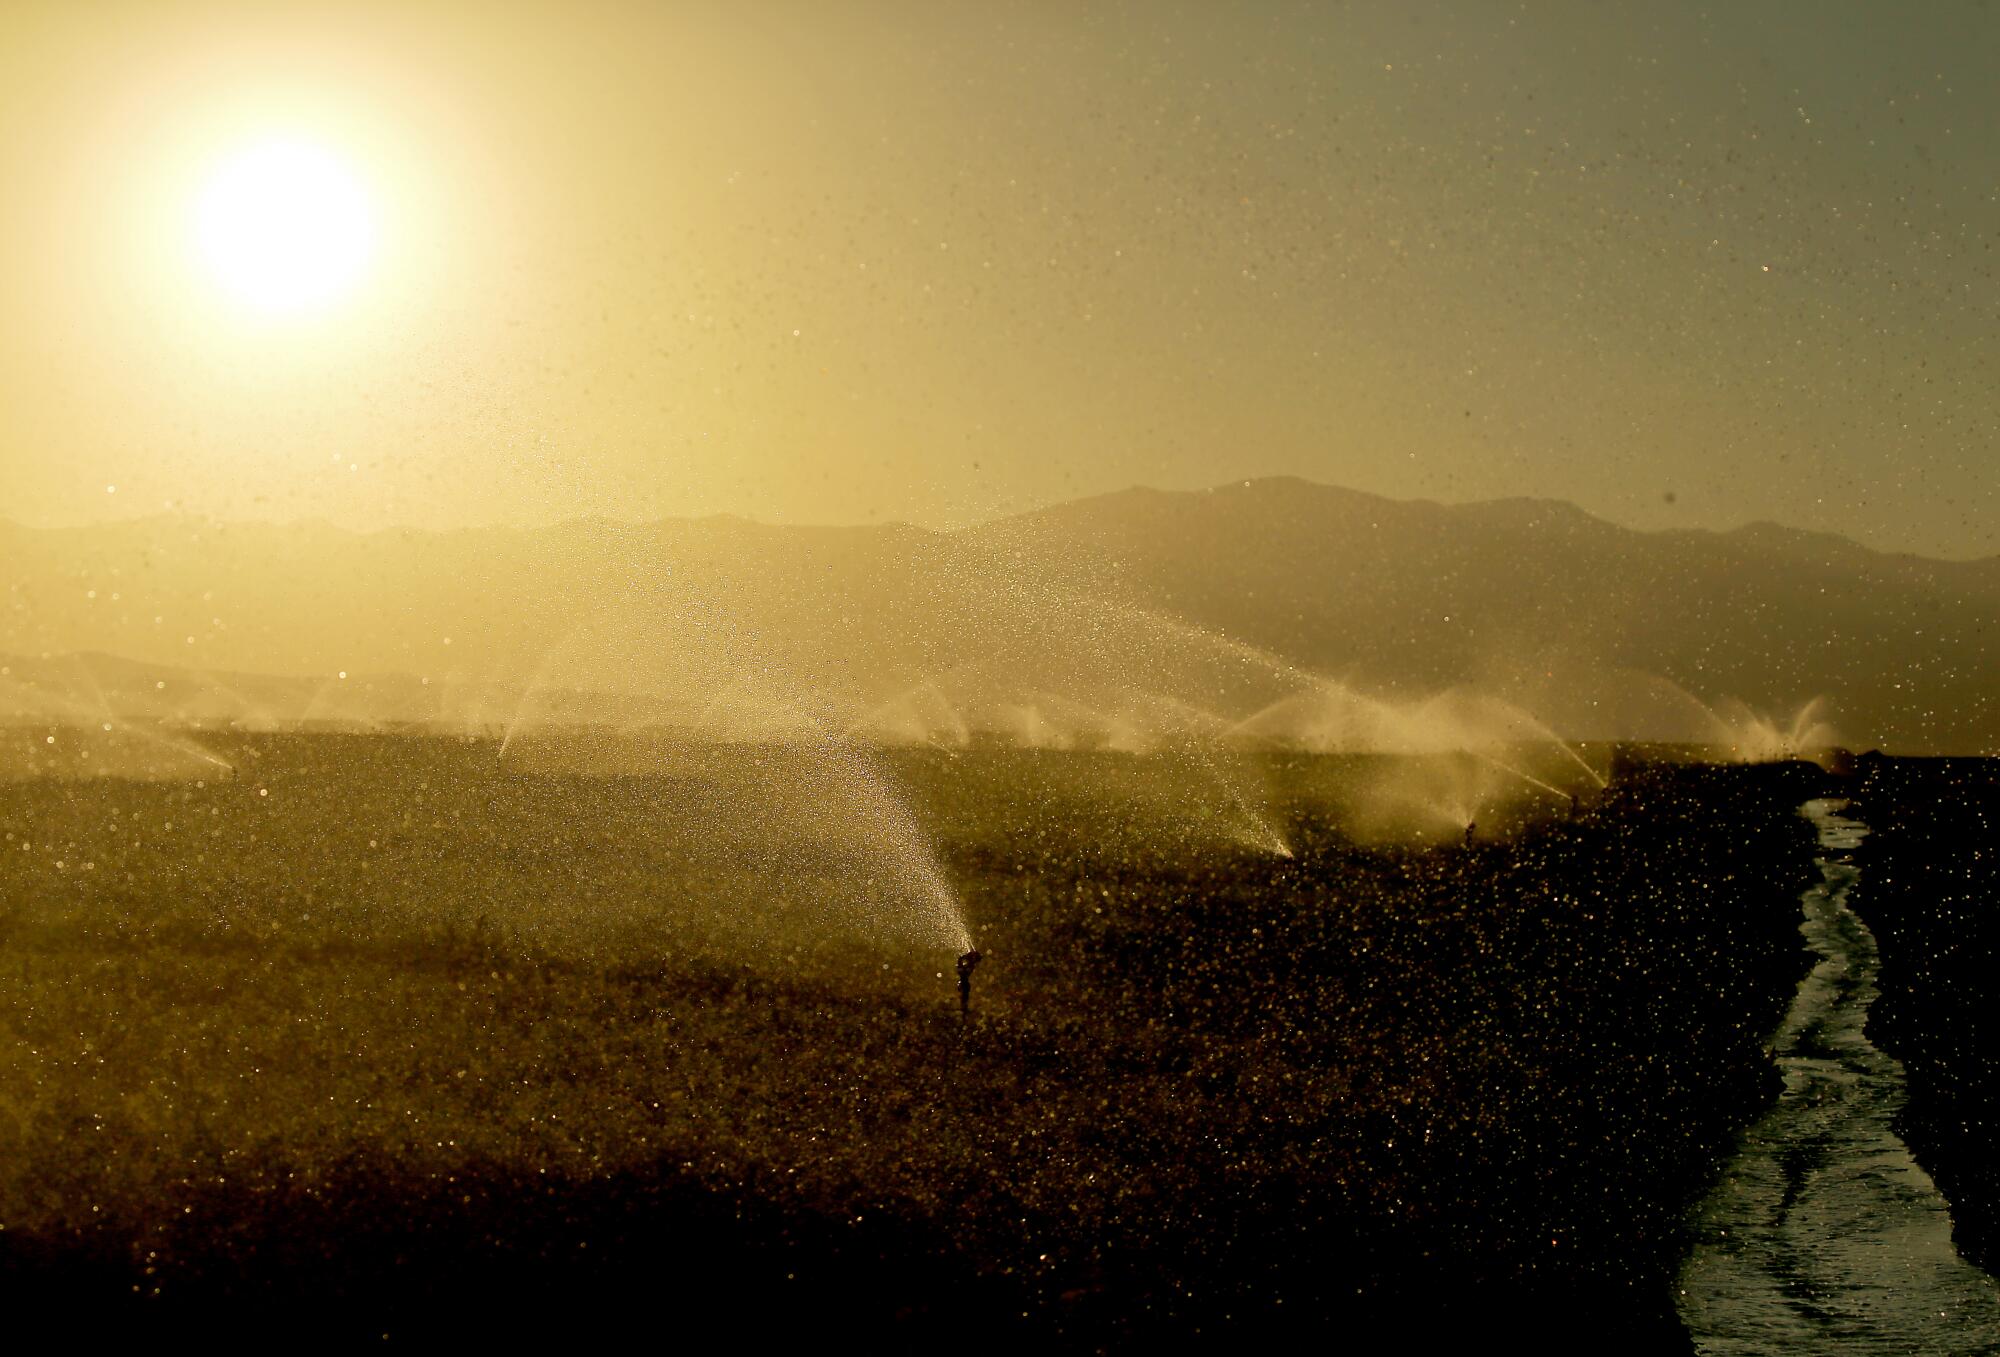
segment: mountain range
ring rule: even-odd
[[[1463,686],[1503,696],[1574,738],[1700,736],[1699,712],[1738,702],[1779,720],[1820,697],[1847,744],[1909,752],[2000,752],[2000,557],[1956,562],[1872,551],[1845,538],[1760,523],[1725,532],[1623,529],[1561,501],[1513,499],[1456,505],[1395,500],[1294,479],[1266,479],[1189,492],[1126,490],[946,533],[899,525],[842,528],[777,526],[724,517],[631,524],[589,519],[550,527],[356,533],[315,522],[272,525],[162,517],[54,530],[0,524],[0,652],[17,681],[65,656],[116,657],[131,673],[296,676],[327,685],[395,675],[441,690],[669,691],[729,670],[737,687],[786,684],[859,708],[920,686],[943,695],[1004,682],[1085,705],[1127,689],[1237,716],[1316,676],[1400,702]]]

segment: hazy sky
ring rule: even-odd
[[[1726,526],[1761,517],[1848,533],[1876,546],[1962,556],[2000,552],[2000,80],[2000,15],[1983,3],[1552,3],[1188,4],[826,3],[249,6],[12,3],[0,28],[0,516],[48,524],[177,508],[222,516],[440,525],[731,511],[774,520],[958,522],[1136,483],[1178,488],[1286,472],[1402,497],[1559,496],[1629,524]],[[194,205],[236,149],[278,135],[335,156],[369,202],[376,244],[356,286],[318,307],[272,319],[231,298],[189,244]]]

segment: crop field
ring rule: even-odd
[[[828,1324],[879,1323],[893,1344],[1124,1346],[1156,1335],[1311,1336],[1376,1324],[1447,1329],[1528,1312],[1670,1350],[1679,1336],[1668,1295],[1684,1217],[1741,1123],[1772,1092],[1764,1042],[1804,964],[1794,900],[1812,865],[1797,804],[1824,776],[1806,765],[1717,768],[1625,758],[1602,793],[1460,832],[1376,842],[1341,808],[1384,760],[1268,755],[1228,773],[1256,799],[1203,793],[1129,755],[990,750],[885,755],[882,776],[908,820],[850,832],[851,804],[764,751],[709,752],[677,766],[558,768],[500,759],[487,739],[317,732],[232,737],[234,776],[145,780],[41,776],[0,783],[0,1279],[12,1310],[86,1306],[99,1323],[232,1331],[297,1320],[332,1335],[573,1334],[670,1315],[678,1331],[800,1336]],[[895,853],[919,844],[984,956],[962,1016],[949,938]],[[1283,838],[1281,854],[1234,830],[1244,803]]]

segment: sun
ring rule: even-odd
[[[331,149],[311,141],[272,136],[239,149],[216,165],[193,201],[192,234],[196,256],[209,278],[239,303],[261,314],[284,315],[315,311],[328,306],[352,290],[368,271],[376,246],[376,215],[361,177]]]

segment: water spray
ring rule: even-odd
[[[974,947],[959,956],[956,963],[958,989],[962,1016],[969,1016],[971,997],[972,973],[984,956]]]
[[[1480,759],[1536,788],[1547,792],[1554,796],[1561,797],[1570,794],[1542,779],[1531,775],[1524,771],[1489,754],[1471,750],[1474,757]],[[1574,802],[1575,798],[1571,795],[1570,799]]]

